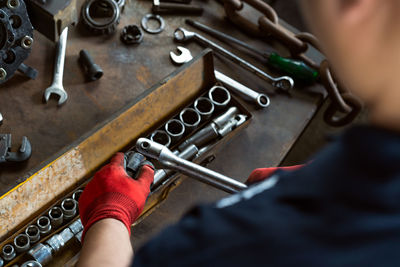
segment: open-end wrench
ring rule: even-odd
[[[226,75],[216,70],[215,71],[215,76],[217,80],[234,91],[242,95],[247,99],[253,102],[254,101],[258,107],[264,108],[269,106],[270,100],[268,96],[264,94],[259,93],[255,91],[232,79]],[[180,46],[178,46],[177,49],[180,53],[180,56],[173,52],[170,52],[170,56],[172,61],[177,64],[183,64],[193,59],[190,50]]]
[[[210,48],[226,57],[261,78],[270,83],[275,87],[287,91],[293,88],[294,82],[292,78],[288,76],[274,77],[268,74],[251,64],[227,50],[222,47],[199,34],[194,32],[189,31],[181,27],[175,30],[174,35],[174,40],[181,42],[185,42],[193,39],[202,44]]]
[[[63,77],[65,58],[66,49],[68,33],[68,26],[63,31],[57,44],[56,56],[55,61],[53,81],[51,86],[45,90],[44,97],[47,104],[51,94],[55,94],[59,96],[58,105],[62,105],[67,100],[68,96],[67,92],[63,89]]]
[[[181,158],[177,156],[166,147],[162,145],[145,138],[140,138],[136,144],[137,151],[150,158],[156,159],[166,168],[174,170],[184,174],[229,193],[236,193],[247,188],[246,185],[236,180],[211,170]]]

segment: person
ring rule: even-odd
[[[79,204],[81,216],[85,231],[82,252],[77,266],[175,266],[400,266],[400,80],[396,79],[400,66],[400,0],[302,0],[302,8],[310,27],[320,40],[322,48],[340,81],[364,102],[369,112],[369,124],[352,127],[315,157],[312,162],[296,170],[257,169],[251,174],[248,183],[253,185],[243,192],[233,195],[214,204],[195,207],[180,222],[166,229],[137,252],[134,257],[129,238],[130,226],[137,218],[142,210],[152,181],[153,171],[150,165],[144,165],[137,181],[128,178],[123,167],[123,154],[117,154],[108,165],[98,172],[82,194]]]

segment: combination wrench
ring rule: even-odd
[[[68,32],[68,27],[63,30],[63,31],[57,44],[55,61],[53,81],[50,87],[45,90],[44,97],[46,103],[48,102],[51,94],[55,94],[59,96],[58,105],[62,105],[67,100],[68,96],[67,92],[64,90],[63,83],[63,77],[65,58],[67,42]]]
[[[193,39],[202,44],[210,48],[219,53],[261,78],[273,85],[274,87],[279,88],[283,90],[288,91],[293,88],[294,82],[292,78],[288,76],[274,77],[261,70],[253,65],[220,46],[199,34],[194,32],[189,31],[181,27],[176,29],[174,33],[174,39],[179,42],[185,42]]]
[[[258,107],[263,108],[267,108],[270,104],[270,100],[268,96],[257,92],[234,80],[226,75],[216,70],[215,71],[215,76],[217,80],[234,91],[242,95],[247,99],[255,103]],[[188,62],[193,59],[193,57],[189,49],[179,46],[176,49],[180,52],[180,56],[173,52],[170,52],[170,57],[173,62],[177,64],[183,64]]]
[[[145,138],[140,138],[135,145],[138,152],[148,157],[159,161],[165,168],[174,170],[205,183],[229,193],[236,193],[247,188],[248,186],[234,179],[221,174],[184,159],[177,156],[166,147],[162,145]]]

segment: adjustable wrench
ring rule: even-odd
[[[270,103],[270,99],[267,95],[259,93],[232,79],[226,75],[216,70],[215,71],[215,75],[216,79],[226,86],[230,88],[234,91],[244,96],[245,98],[255,102],[258,107],[263,108],[268,107]],[[170,52],[170,56],[172,61],[177,64],[182,64],[188,62],[193,59],[190,50],[180,46],[178,46],[176,50],[180,51],[180,55],[175,54],[174,52]]]
[[[288,76],[274,77],[268,74],[251,64],[208,39],[197,33],[189,31],[181,27],[175,30],[174,35],[174,40],[181,42],[185,42],[194,39],[200,43],[210,48],[226,57],[251,72],[273,85],[273,86],[287,91],[293,88],[294,82],[292,78]]]
[[[68,96],[67,92],[63,89],[63,77],[65,58],[66,49],[68,33],[68,26],[63,31],[57,44],[56,58],[55,61],[53,81],[51,86],[45,90],[44,97],[47,104],[51,94],[55,94],[59,96],[58,105],[62,105],[67,100]]]
[[[150,140],[145,138],[140,138],[136,144],[137,151],[148,157],[158,160],[163,165],[167,168],[175,170],[207,184],[229,193],[236,193],[247,188],[246,185],[236,180],[186,160],[177,156],[166,147]]]

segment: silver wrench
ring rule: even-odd
[[[236,193],[247,188],[246,185],[236,180],[191,162],[177,156],[166,147],[145,138],[140,138],[135,145],[138,152],[146,156],[157,160],[168,169],[172,169],[215,187],[229,193]]]
[[[210,48],[226,57],[259,77],[272,84],[273,86],[287,91],[293,88],[294,82],[292,78],[288,76],[273,77],[239,57],[220,46],[197,33],[189,31],[181,27],[175,30],[174,35],[174,40],[181,42],[185,42],[194,39],[200,43]]]
[[[270,104],[270,100],[268,96],[264,94],[259,93],[232,79],[226,75],[216,70],[215,71],[215,75],[216,79],[226,86],[238,93],[242,95],[247,99],[255,102],[257,106],[261,108],[267,108]],[[175,54],[174,52],[170,52],[170,56],[172,61],[177,64],[183,64],[193,59],[190,50],[180,46],[178,46],[177,49],[180,53],[180,55]]]
[[[47,104],[51,94],[55,94],[59,96],[58,105],[62,105],[67,100],[68,96],[67,92],[63,89],[63,77],[65,58],[67,42],[68,32],[68,27],[63,30],[63,31],[57,44],[56,56],[55,61],[53,81],[51,86],[45,90],[44,97]]]

